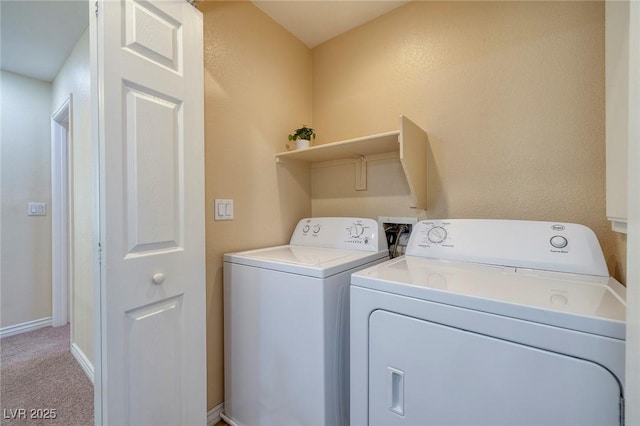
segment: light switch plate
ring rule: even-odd
[[[234,215],[233,212],[233,199],[214,199],[214,220],[233,220]]]
[[[46,216],[46,203],[38,202],[28,202],[28,215],[31,216]]]

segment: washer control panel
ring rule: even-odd
[[[386,250],[386,240],[380,226],[375,219],[364,218],[322,217],[320,218],[309,218],[303,219],[298,223],[290,241],[290,245],[298,245],[318,247],[367,251],[379,251]]]
[[[449,220],[428,220],[419,222],[414,228],[407,249],[407,255],[466,261],[496,265],[604,276],[609,275],[602,251],[595,235],[592,230],[582,225],[566,223],[506,220],[495,220],[451,219]]]

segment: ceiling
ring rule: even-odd
[[[89,20],[89,2],[85,0],[66,1],[0,0],[0,33],[1,49],[0,64],[2,69],[25,75],[39,80],[52,81],[55,77],[69,55],[78,40],[87,27]]]
[[[397,0],[392,1],[376,0],[256,0],[252,2],[259,8],[309,47],[312,48],[332,38],[378,17],[408,2]]]
[[[77,41],[88,26],[90,1],[85,0],[0,0],[0,64],[2,69],[45,81],[52,81],[55,77],[71,52]],[[310,48],[386,13],[395,8],[407,3],[407,1],[357,0],[253,0],[254,4]]]

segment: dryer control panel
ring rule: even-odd
[[[382,251],[387,249],[384,233],[376,220],[367,218],[335,217],[303,218],[298,224],[291,237],[290,244],[295,245],[365,251]]]
[[[407,249],[407,255],[473,262],[486,264],[603,276],[609,276],[604,257],[596,236],[588,227],[578,224],[535,221],[456,219],[449,220],[427,220],[419,222],[414,228]]]

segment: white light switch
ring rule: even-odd
[[[214,199],[214,220],[233,220],[233,199]]]
[[[28,215],[31,216],[45,216],[46,214],[46,203],[36,202],[29,202],[28,205]]]

